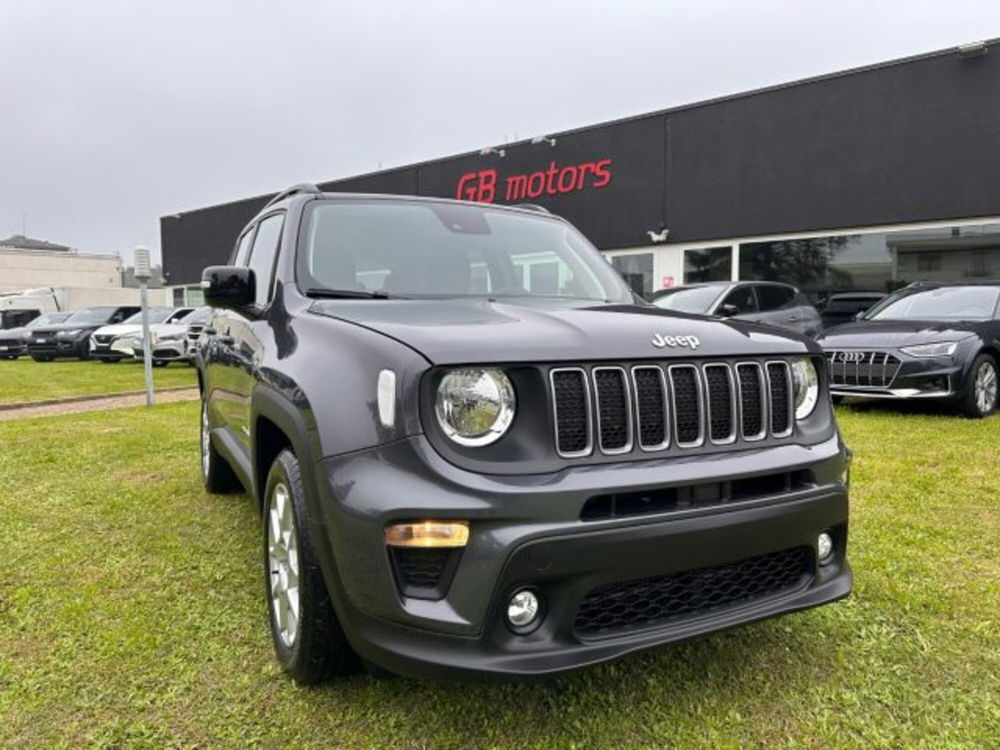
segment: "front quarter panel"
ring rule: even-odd
[[[404,345],[383,335],[351,323],[312,314],[303,308],[291,315],[283,307],[280,289],[261,335],[273,339],[261,349],[265,354],[259,368],[258,385],[284,397],[301,415],[305,428],[316,435],[318,458],[364,449],[420,433],[420,424],[416,405],[419,380],[428,363],[423,357]],[[393,425],[382,424],[377,403],[377,382],[381,370],[392,370],[396,377],[396,411]]]

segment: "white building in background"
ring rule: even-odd
[[[122,262],[118,254],[91,254],[79,253],[66,246],[26,237],[19,235],[0,240],[0,294],[42,287],[66,287],[100,289],[122,287]]]
[[[124,288],[123,283],[123,264],[118,254],[96,254],[80,253],[66,246],[18,235],[0,240],[0,311],[29,310],[39,312],[70,310],[102,305],[131,305],[139,303],[140,293],[137,288]],[[164,290],[150,290],[150,304],[159,305],[168,301],[169,296]]]

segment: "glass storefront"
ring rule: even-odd
[[[653,266],[654,258],[652,253],[636,253],[625,255],[618,255],[611,258],[612,266],[624,279],[634,292],[642,296],[648,296],[653,290]]]
[[[726,246],[698,249],[689,249],[684,251],[684,284],[715,281],[730,281],[732,277],[732,246]]]
[[[739,275],[740,279],[782,281],[798,286],[814,303],[823,304],[830,295],[842,291],[888,292],[916,281],[962,281],[974,279],[1000,278],[1000,224],[977,225],[891,231],[882,233],[832,235],[824,237],[741,243],[739,247]]]

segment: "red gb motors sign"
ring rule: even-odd
[[[547,169],[526,173],[502,175],[494,168],[487,168],[465,173],[459,178],[455,193],[455,198],[491,204],[497,200],[514,202],[546,196],[554,196],[568,193],[605,188],[612,182],[612,158],[605,158],[571,165],[563,165],[551,160]]]

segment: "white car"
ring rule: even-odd
[[[188,336],[191,326],[202,326],[209,318],[212,308],[208,307],[202,307],[188,310],[188,314],[180,318],[149,326],[152,346],[152,362],[154,366],[164,366],[173,361],[189,361]],[[142,359],[143,353],[140,328],[139,333],[127,335],[115,341],[111,346],[123,351],[127,350],[137,359]]]
[[[117,345],[120,339],[136,336],[140,342],[139,347],[141,351],[142,323],[142,313],[138,312],[120,323],[101,327],[92,334],[90,342],[90,356],[105,362],[114,362],[134,356],[132,349]],[[176,322],[191,312],[192,308],[153,307],[148,309],[150,325]]]

